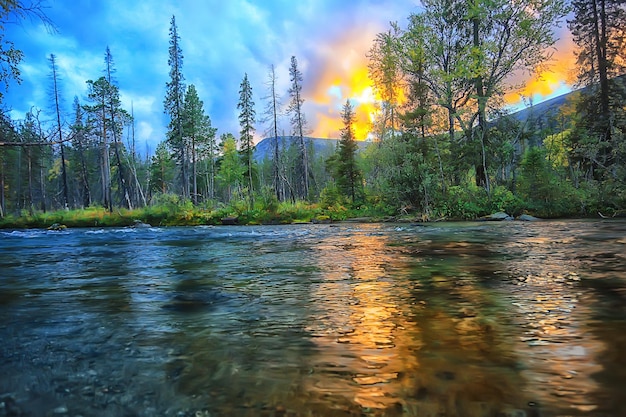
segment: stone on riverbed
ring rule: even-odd
[[[223,225],[237,225],[238,223],[238,217],[236,216],[231,216],[229,217],[225,217],[221,219],[222,226]]]
[[[192,312],[211,307],[217,302],[224,301],[228,299],[226,295],[218,291],[200,291],[196,292],[184,292],[176,294],[170,303],[163,305],[164,309],[182,312]]]
[[[142,222],[141,220],[134,220],[132,227],[137,228],[148,228],[152,227],[150,224]]]
[[[539,221],[542,219],[527,214],[523,214],[519,216],[516,220],[523,221],[528,221],[530,222]]]
[[[502,212],[497,212],[480,218],[479,219],[479,220],[484,221],[509,221],[514,219],[513,217],[506,213]]]

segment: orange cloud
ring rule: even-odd
[[[315,107],[312,136],[338,138],[343,127],[341,116],[343,106],[348,98],[354,106],[355,114],[355,119],[354,129],[357,140],[365,140],[370,132],[373,118],[379,98],[374,93],[373,84],[368,75],[368,64],[367,53],[371,47],[374,38],[377,32],[373,30],[369,36],[363,34],[361,30],[348,32],[343,38],[338,40],[319,51],[318,61],[319,65],[313,71],[317,76],[305,92],[305,97]]]
[[[522,86],[504,95],[505,102],[512,106],[517,106],[524,103],[525,100],[531,99],[537,103],[570,91],[576,80],[575,67],[576,69],[574,52],[575,46],[571,38],[571,34],[567,33],[562,33],[562,38],[555,44],[555,52],[550,62],[544,67],[538,69],[531,75],[516,81]]]

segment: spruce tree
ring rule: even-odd
[[[164,101],[164,105],[165,113],[169,115],[170,119],[167,135],[167,144],[174,153],[180,169],[181,196],[185,199],[189,197],[189,181],[187,165],[188,164],[187,145],[184,137],[183,128],[184,119],[183,112],[185,90],[184,77],[182,72],[183,62],[183,56],[175,16],[172,16],[170,24],[169,37],[170,35],[168,64],[170,68],[169,75],[170,79],[166,84],[166,95]]]
[[[626,115],[623,104],[626,99],[626,84],[623,77],[617,77],[626,73],[626,33],[623,28],[626,17],[626,3],[621,0],[572,0],[574,17],[568,24],[577,48],[578,81],[580,85],[585,86],[577,110],[581,120],[570,139],[576,159],[583,159],[583,163],[596,178],[607,177],[617,178],[618,168],[624,165],[626,156],[621,145],[623,135],[616,132],[626,131]]]
[[[185,96],[184,107],[184,117],[183,130],[184,136],[189,143],[190,159],[191,157],[192,200],[194,204],[198,204],[198,198],[200,194],[198,188],[198,169],[199,155],[202,154],[212,162],[214,157],[214,148],[215,130],[211,125],[211,120],[205,113],[202,100],[199,98],[195,85],[191,84],[187,89]],[[210,165],[211,176],[215,175]]]
[[[105,91],[107,104],[113,139],[114,153],[116,161],[119,188],[122,194],[122,200],[126,208],[133,209],[132,205],[127,177],[125,173],[126,169],[122,161],[120,146],[121,147],[120,137],[122,133],[123,125],[130,120],[130,114],[121,108],[121,101],[119,97],[119,88],[116,84],[112,74],[115,72],[112,55],[108,46],[105,53],[105,75],[107,87]]]
[[[351,198],[352,203],[356,203],[361,186],[361,181],[362,175],[356,161],[357,144],[355,138],[353,125],[355,121],[355,116],[354,109],[349,100],[346,100],[342,112],[342,119],[344,126],[342,129],[336,157],[334,163],[334,174],[335,180],[340,191]]]
[[[298,67],[296,56],[292,56],[289,70],[291,86],[289,89],[289,93],[291,100],[287,110],[291,116],[291,122],[293,133],[297,141],[299,152],[298,158],[294,167],[298,180],[298,197],[302,199],[307,199],[309,192],[309,164],[306,145],[304,139],[304,134],[306,122],[302,107],[304,102],[302,95],[302,89],[303,77]]]
[[[69,194],[67,176],[67,168],[61,118],[61,100],[59,83],[60,79],[56,62],[56,56],[50,53],[49,62],[51,74],[50,74],[52,82],[52,98],[55,115],[55,120],[56,124],[55,128],[59,143],[60,148],[61,166],[61,191],[63,207],[65,209],[69,209]]]
[[[240,85],[238,108],[240,110],[239,121],[241,129],[240,133],[241,151],[243,155],[246,168],[246,174],[248,181],[248,194],[250,207],[253,208],[253,162],[254,140],[254,126],[256,113],[254,109],[254,103],[252,99],[252,90],[246,73]]]

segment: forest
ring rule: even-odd
[[[219,135],[194,85],[185,83],[181,35],[174,15],[169,23],[168,65],[169,75],[162,107],[169,120],[166,134],[152,155],[140,155],[135,142],[133,110],[122,107],[112,51],[103,45],[102,77],[87,80],[88,97],[73,99],[71,120],[63,120],[55,53],[49,53],[49,79],[54,119],[44,119],[35,107],[20,120],[12,120],[3,103],[0,118],[0,225],[4,227],[45,226],[55,222],[82,226],[129,225],[135,220],[157,225],[184,224],[216,224],[226,217],[247,224],[340,220],[352,217],[430,221],[446,219],[474,219],[500,211],[515,217],[525,213],[544,218],[622,215],[626,209],[626,28],[626,4],[619,0],[489,0],[422,0],[420,9],[376,36],[368,53],[369,75],[380,101],[366,146],[358,144],[354,132],[355,115],[353,103],[346,97],[339,142],[321,153],[309,138],[302,90],[307,81],[295,56],[290,59],[288,91],[277,91],[277,74],[272,64],[261,94],[254,94],[247,74],[242,74],[237,108],[240,132]],[[530,73],[549,62],[559,22],[567,24],[576,46],[577,85],[564,104],[551,114],[521,120],[507,113],[503,98],[513,74]],[[22,51],[0,31],[0,102],[10,80],[19,80]],[[11,0],[0,8],[0,26],[11,20],[46,16]],[[257,129],[266,131],[272,150],[262,159],[254,157]],[[279,121],[286,119],[291,127],[289,134],[279,131]],[[264,113],[256,115],[255,100],[263,100]]]

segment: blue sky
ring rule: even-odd
[[[404,22],[410,13],[418,11],[417,1],[407,0],[376,1],[372,0],[218,0],[166,0],[144,1],[109,0],[47,0],[45,12],[59,30],[52,34],[41,22],[28,20],[19,25],[6,25],[5,33],[25,55],[22,67],[22,85],[12,85],[4,99],[14,119],[21,119],[32,106],[48,111],[51,106],[48,94],[50,87],[48,57],[52,52],[57,57],[67,122],[71,120],[71,105],[76,95],[82,103],[86,98],[86,81],[102,76],[106,46],[111,49],[117,71],[116,76],[124,105],[129,111],[132,103],[136,121],[136,139],[138,144],[147,143],[152,151],[164,137],[167,119],[163,112],[163,100],[169,69],[167,64],[170,18],[175,14],[184,57],[183,70],[187,84],[194,84],[218,134],[229,132],[238,136],[237,106],[239,85],[245,73],[249,75],[258,115],[263,111],[269,65],[274,64],[278,74],[278,91],[286,95],[289,83],[288,66],[292,55],[296,56],[304,76],[305,110],[311,133],[326,136],[337,136],[339,132],[323,131],[322,120],[338,116],[341,106],[351,93],[348,86],[354,70],[367,65],[366,54],[376,34],[388,29],[390,21]],[[256,129],[259,138],[264,136],[265,125],[259,124]],[[290,134],[286,119],[283,128]]]

